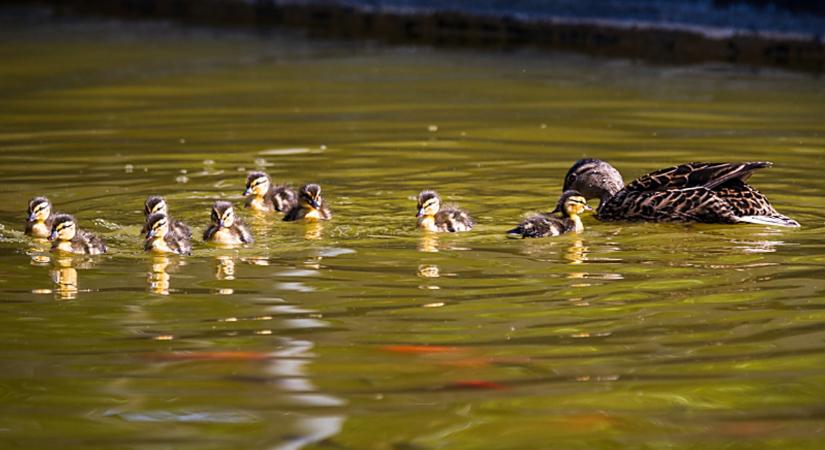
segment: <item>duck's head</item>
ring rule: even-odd
[[[313,183],[302,186],[299,191],[299,202],[304,208],[319,209],[322,203],[321,188],[318,184]]]
[[[149,196],[145,202],[144,207],[144,214],[147,218],[153,214],[168,214],[168,210],[167,205],[165,201],[162,197],[158,196]]]
[[[28,202],[28,220],[42,222],[46,220],[51,213],[51,205],[49,200],[44,197],[35,197]]]
[[[593,209],[587,205],[586,200],[578,191],[572,190],[567,190],[561,195],[555,208],[551,213],[561,212],[564,217],[574,217],[579,215],[584,211]]]
[[[53,221],[51,233],[48,240],[55,241],[53,240],[70,241],[75,237],[77,231],[76,222],[73,216],[66,214],[60,214],[55,217]]]
[[[253,194],[257,196],[263,196],[269,191],[271,182],[269,177],[265,172],[250,172],[247,177],[246,184],[246,188],[243,195],[248,195]]]
[[[234,209],[231,203],[226,201],[216,201],[212,207],[211,216],[212,222],[223,228],[231,227],[235,221]]]
[[[163,213],[155,213],[148,216],[146,226],[147,230],[146,239],[157,239],[165,237],[169,230],[169,220],[167,215]]]
[[[621,190],[624,186],[621,175],[614,167],[603,161],[596,159],[581,159],[574,164],[566,174],[563,187],[563,191],[574,190],[579,192],[582,197],[589,198],[597,198],[602,199],[606,197],[611,197]]]
[[[440,199],[436,191],[426,190],[419,193],[418,200],[418,208],[417,217],[432,216],[438,212],[440,208]]]

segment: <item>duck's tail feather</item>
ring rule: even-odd
[[[524,229],[520,226],[518,226],[505,232],[507,236],[507,237],[514,238],[519,238],[523,237]]]
[[[738,222],[773,226],[796,227],[800,227],[800,224],[794,220],[784,216],[769,216],[751,215],[749,216],[742,216],[738,217]]]

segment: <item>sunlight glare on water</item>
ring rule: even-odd
[[[47,18],[35,23],[3,21],[0,74],[0,260],[1,442],[4,448],[459,448],[726,448],[732,442],[747,448],[819,448],[825,435],[824,191],[825,93],[822,80],[808,75],[723,66],[671,67],[525,50],[506,53],[310,40],[287,33],[260,34],[155,23]],[[584,234],[536,240],[512,240],[503,236],[526,212],[552,210],[569,166],[584,155],[609,160],[628,180],[667,165],[697,160],[769,160],[776,165],[754,175],[750,181],[803,227],[601,223],[586,215]],[[264,169],[279,183],[319,182],[335,216],[332,221],[311,226],[241,210],[245,174]],[[27,199],[41,194],[107,241],[111,253],[96,257],[57,257],[22,234]],[[172,215],[192,225],[195,237],[192,257],[152,257],[142,251],[143,200],[150,194],[165,195]],[[427,236],[415,229],[416,194],[427,187],[470,211],[479,225],[471,233]],[[200,241],[214,199],[234,201],[257,240],[242,249],[213,249]]]

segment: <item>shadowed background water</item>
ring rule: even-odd
[[[0,34],[0,249],[0,440],[5,448],[451,448],[818,447],[825,436],[824,183],[825,90],[821,78],[727,66],[671,67],[540,52],[488,53],[311,40],[288,34],[253,34],[172,25],[43,18],[4,21]],[[628,180],[654,169],[692,160],[770,160],[776,164],[751,178],[782,212],[800,221],[802,229],[739,226],[599,223],[586,216],[584,234],[543,240],[509,240],[502,234],[527,212],[552,209],[568,166],[583,155],[608,159]],[[202,234],[215,198],[240,203],[246,171],[264,169],[278,182],[318,182],[336,217],[316,228],[242,211],[258,242],[239,250],[213,249],[196,239],[194,256],[161,258],[142,253],[142,203],[148,194],[165,195],[172,213]],[[22,234],[26,201],[36,195],[48,195],[58,211],[73,212],[82,226],[106,237],[111,253],[100,257],[54,257]],[[415,194],[429,187],[471,211],[480,226],[469,234],[427,237],[415,230]]]

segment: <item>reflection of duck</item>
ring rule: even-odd
[[[556,208],[548,214],[537,214],[526,218],[516,227],[508,231],[506,234],[520,236],[524,238],[533,238],[555,236],[570,232],[583,232],[583,225],[579,216],[584,210],[590,209],[584,197],[576,191],[569,190],[564,192],[558,201]],[[561,212],[560,217],[552,216],[557,212]]]
[[[222,255],[216,257],[216,273],[215,277],[219,280],[235,280],[235,260],[232,256]]]
[[[189,241],[186,237],[176,234],[171,231],[171,220],[164,213],[154,213],[148,217],[146,224],[147,231],[144,246],[145,250],[160,254],[169,253],[183,255],[187,255],[191,254],[191,245]]]
[[[473,220],[467,212],[461,209],[451,206],[446,205],[442,208],[440,203],[440,199],[436,191],[426,190],[420,193],[418,197],[418,227],[425,230],[435,232],[458,232],[471,230],[474,224]]]
[[[277,211],[286,213],[296,205],[298,201],[298,196],[292,188],[286,185],[278,185],[272,186],[269,176],[263,172],[252,172],[248,174],[244,195],[247,196],[245,202],[245,207],[259,211],[268,212]]]
[[[213,206],[211,212],[211,216],[212,224],[207,229],[204,234],[204,241],[234,245],[254,242],[252,235],[243,223],[240,218],[236,217],[231,203],[224,201],[216,201]]]
[[[28,208],[28,216],[26,225],[25,234],[39,238],[48,238],[51,232],[54,216],[52,213],[50,201],[44,197],[35,197],[29,201]]]
[[[302,219],[313,220],[331,220],[332,214],[321,196],[321,187],[316,184],[308,184],[301,187],[299,191],[297,205],[290,209],[283,220],[286,221],[293,221]]]
[[[798,223],[776,211],[765,196],[746,183],[755,170],[772,166],[769,162],[721,163],[693,162],[659,170],[643,176],[625,186],[618,171],[608,163],[597,159],[583,159],[576,162],[569,170],[565,178],[563,190],[576,189],[587,198],[599,198],[601,201],[597,211],[597,217],[603,220],[662,221],[720,223],[749,223],[797,227]]]
[[[71,215],[65,214],[59,214],[54,217],[51,233],[49,239],[53,241],[51,250],[77,254],[84,254],[95,255],[107,252],[107,248],[103,240],[97,236],[85,230],[78,229],[75,220]]]
[[[56,267],[51,271],[51,276],[53,281],[56,285],[55,293],[57,294],[58,298],[64,300],[77,298],[78,288],[78,275],[77,271],[73,265],[73,261],[71,257],[60,257],[55,259],[55,263]]]
[[[156,196],[151,196],[147,198],[144,207],[144,214],[146,219],[146,223],[142,230],[142,234],[146,234],[149,230],[148,225],[148,219],[152,214],[161,213],[166,215],[168,219],[171,232],[178,239],[183,239],[190,240],[192,236],[191,230],[186,224],[171,217],[168,212],[168,206],[166,202],[162,197]]]
[[[161,295],[169,295],[170,284],[171,276],[167,272],[167,268],[171,265],[171,260],[167,257],[163,255],[155,255],[152,259],[151,272],[149,272],[148,277],[149,290],[154,293]]]

